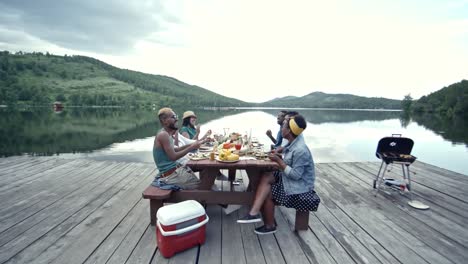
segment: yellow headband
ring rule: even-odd
[[[294,118],[291,118],[289,121],[289,126],[291,130],[294,135],[298,136],[302,133],[304,129],[299,127],[295,121]]]

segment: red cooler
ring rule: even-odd
[[[186,201],[161,207],[157,213],[157,223],[156,234],[158,247],[162,255],[167,258],[171,257],[176,253],[190,248],[205,242],[206,224],[210,218],[206,214],[205,209],[197,201],[191,200]]]

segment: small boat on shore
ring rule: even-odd
[[[62,102],[58,101],[55,101],[53,104],[54,111],[57,112],[61,112],[63,110],[64,106],[63,106]]]

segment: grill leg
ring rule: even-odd
[[[413,194],[411,184],[411,178],[410,174],[409,165],[406,165],[407,175],[408,180],[407,189],[409,191],[410,195],[410,200],[413,201]]]
[[[407,187],[408,190],[411,191],[411,179],[410,174],[409,165],[406,165],[407,177],[408,182]]]
[[[375,184],[376,186],[376,190],[374,196],[377,196],[378,193],[382,184],[384,181],[384,176],[387,169],[388,164],[386,162],[382,174],[380,178],[380,173],[384,162],[383,160],[381,166],[379,170],[379,174],[377,176]]]
[[[373,187],[375,190],[377,183],[378,182],[381,170],[384,163],[382,160],[381,165],[375,179],[374,178]]]

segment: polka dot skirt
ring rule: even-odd
[[[282,181],[282,176],[278,174],[282,172],[275,172],[276,182],[272,184],[272,190],[271,188],[273,199],[277,205],[284,206],[288,208],[294,208],[299,211],[317,211],[320,200],[319,196],[317,195],[315,191],[310,191],[305,193],[289,195],[285,193]]]

